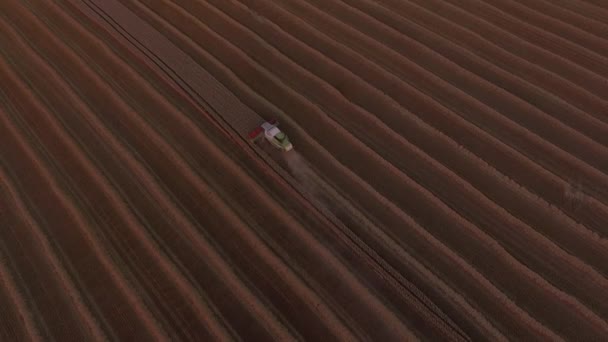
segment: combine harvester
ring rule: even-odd
[[[287,152],[293,149],[293,146],[285,133],[281,131],[278,127],[278,122],[274,119],[263,123],[250,133],[249,133],[248,138],[253,144],[263,136],[270,142],[272,146]]]

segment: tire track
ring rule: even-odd
[[[496,184],[501,185],[505,183],[504,177],[491,170],[492,174],[492,180],[481,182],[479,170],[480,165],[485,167],[485,162],[479,160],[470,162],[470,167],[463,169],[463,161],[471,160],[470,156],[466,154],[459,156],[462,152],[462,148],[458,146],[454,147],[450,153],[446,153],[446,147],[453,146],[453,142],[441,140],[445,138],[433,132],[429,133],[425,138],[420,138],[420,131],[424,131],[424,127],[421,127],[420,123],[414,122],[406,122],[393,120],[391,126],[394,127],[415,127],[411,130],[402,130],[400,134],[416,141],[417,145],[425,147],[426,151],[435,151],[434,155],[436,159],[441,161],[452,169],[459,171],[461,175],[468,173],[468,177],[464,177],[469,181],[471,181],[486,194],[493,194],[492,198],[502,198],[505,196],[495,192]],[[535,225],[542,227],[552,222],[550,225],[563,226],[565,218],[556,216],[559,212],[550,209],[549,204],[541,201],[541,205],[531,205],[536,208],[533,214],[530,210],[530,215],[523,215],[528,221]],[[517,213],[521,216],[526,212],[525,208],[530,206],[530,197],[519,193],[516,198],[504,199],[500,203],[512,213]],[[563,188],[569,184],[563,182],[559,182],[554,187],[559,196],[555,199],[559,200],[563,193]],[[511,186],[502,192],[513,192],[517,193],[519,185],[506,183]],[[571,223],[568,228],[564,230],[566,233],[571,230],[575,232],[581,228]],[[585,248],[578,248],[578,252],[583,251],[590,245],[597,244],[599,241],[580,244]],[[336,28],[330,27],[325,27],[325,32],[337,32]],[[557,239],[566,242],[566,246],[572,242],[571,238],[565,239]],[[446,159],[443,155],[458,156],[458,158]],[[315,13],[316,19],[321,17],[320,13]],[[504,158],[506,153],[500,152],[501,157]],[[315,26],[322,27],[321,23],[315,23]],[[543,178],[552,178],[544,173]],[[530,162],[528,159],[520,158],[520,160]],[[304,17],[304,14],[298,13],[299,17]],[[542,214],[544,210],[545,215],[539,215],[539,210]],[[594,240],[596,237],[586,235]],[[327,55],[338,55],[332,52]],[[602,247],[597,249],[600,251],[605,248]],[[540,198],[532,198],[537,201]],[[560,201],[552,201],[556,204]],[[476,134],[478,137],[482,132]],[[395,64],[399,63],[395,60]]]
[[[386,200],[382,200],[384,201],[377,202],[373,201],[369,201],[368,204],[371,206],[375,206],[379,203],[385,203],[385,205],[391,205],[386,202]],[[323,148],[319,145],[315,145],[317,146],[313,149],[316,153],[312,156],[318,155],[318,151],[323,151]],[[351,175],[349,177],[345,178],[338,178],[341,180],[347,179],[350,177],[354,177],[358,179],[356,176],[351,173],[347,173],[347,175]],[[281,117],[282,113],[276,111],[276,110],[272,112],[278,117]],[[291,119],[289,117],[285,117],[281,119],[285,121],[283,122],[290,122]],[[296,123],[292,123],[287,126],[297,127]],[[378,196],[378,194],[374,192],[371,192],[372,196]],[[201,54],[206,53],[202,50],[196,50]],[[449,270],[454,270],[454,268],[449,266],[446,268]],[[379,206],[381,207],[376,208],[381,211],[385,207]],[[358,183],[355,184],[365,184],[359,179]],[[463,281],[470,281],[470,279],[465,277]],[[306,139],[302,139],[302,137],[297,141],[306,141]],[[343,187],[347,189],[353,188],[350,186]],[[230,73],[228,69],[224,69],[224,71]],[[266,110],[261,110],[258,112],[266,112]],[[306,146],[300,145],[300,149],[301,148]],[[373,190],[365,190],[369,192],[368,193]],[[366,198],[366,196],[363,196],[362,199]],[[426,251],[423,247],[421,250]],[[399,210],[395,208],[394,208],[393,210]],[[505,305],[509,307],[509,304]],[[215,76],[218,77],[217,73]],[[400,222],[399,220],[395,222]],[[514,329],[518,331],[520,330],[516,329]],[[461,273],[456,273],[459,274],[463,274]],[[302,134],[306,134],[304,133],[302,132]],[[328,174],[332,174],[334,173],[330,173]],[[254,104],[255,106],[255,103],[251,103]],[[343,166],[342,169],[344,169]],[[264,108],[267,109],[269,108]],[[294,132],[290,133],[291,134]],[[350,171],[345,171],[348,172]],[[396,221],[391,221],[394,222]]]
[[[185,189],[192,186],[190,184],[199,184],[198,190],[200,194],[192,195],[197,197],[202,195],[206,196],[213,191],[207,189],[207,185],[201,185],[200,182],[195,179],[193,175],[188,176],[184,176],[188,182],[178,185],[173,184],[168,188],[173,189]],[[146,112],[147,111],[151,111],[151,108],[162,108],[168,112],[172,111],[168,104],[158,100],[151,95],[148,99],[140,98],[139,101],[143,103],[151,103],[150,108],[144,108],[140,111]],[[178,164],[180,163],[174,160],[173,161],[155,162],[152,165],[158,166],[159,164],[162,168],[162,165],[168,166]],[[124,70],[120,74],[122,79],[126,80],[127,79],[131,80],[135,77]],[[104,58],[111,58],[112,56],[107,54],[110,52],[101,50],[97,47],[98,58],[102,59],[102,55],[108,55]],[[242,230],[246,229],[242,222],[236,224],[233,219],[232,221],[228,226],[239,226]],[[103,64],[107,67],[105,68],[112,69],[111,65],[113,62],[107,62]],[[276,264],[276,258],[274,267],[283,268],[285,267],[280,264]],[[124,84],[120,85],[128,88],[133,86],[133,84]],[[220,210],[224,212],[229,211],[223,203],[224,208]],[[143,84],[141,80],[139,81],[134,80],[135,84]],[[205,211],[208,214],[214,211],[209,209]],[[166,170],[162,170],[162,174],[169,174]],[[159,148],[159,150],[165,150],[169,147],[165,146],[164,148]],[[331,320],[327,313],[324,313],[327,319]],[[167,126],[173,126],[168,122],[166,122]],[[162,196],[159,196],[159,201],[162,201]],[[217,197],[213,202],[218,202]],[[137,149],[142,153],[143,149]],[[201,208],[195,208],[198,212]],[[292,283],[298,285],[297,281]],[[192,192],[190,191],[184,190],[184,192]],[[118,72],[114,72],[114,74],[119,74]],[[155,140],[160,141],[157,137]],[[127,82],[121,81],[124,83],[129,83]],[[200,142],[198,145],[200,149]],[[174,181],[169,183],[176,183]],[[242,231],[241,234],[245,234]],[[234,217],[237,217],[233,214]]]
[[[370,207],[374,207],[381,213],[384,209],[383,205],[379,206],[378,207],[378,203],[388,206],[390,206],[390,203],[387,203],[386,200],[382,200],[377,203],[373,201],[369,201],[368,204]],[[490,300],[489,303],[491,303],[495,309],[501,309],[505,307],[513,308],[512,302],[501,300],[500,301],[503,305],[496,307],[493,300]],[[190,45],[182,45],[182,48],[186,48],[187,51],[192,50],[201,55],[206,55],[205,51]],[[359,183],[354,184],[365,184],[361,180],[351,173],[346,173],[351,177],[340,177],[334,178],[339,181],[343,181],[352,177],[359,179]],[[321,146],[317,144],[313,151],[316,152],[310,155],[313,159],[320,154],[318,152],[323,150]],[[391,223],[392,226],[401,225],[403,221],[397,213],[398,218]],[[369,188],[366,191],[371,194],[373,198],[377,198],[378,194]],[[448,263],[448,265],[445,270],[450,272],[456,269]],[[430,235],[423,230],[423,235],[427,239],[434,239]],[[299,138],[300,143],[301,143],[307,140],[302,138],[304,137],[299,135],[295,138]],[[462,281],[466,282],[470,282],[471,278],[466,277],[462,277]],[[349,183],[341,188],[348,189],[353,188]],[[519,328],[513,328],[512,331],[521,331],[522,334],[527,334]],[[459,277],[463,275],[463,273],[459,271],[460,272],[455,272],[455,277]],[[299,149],[306,149],[306,144],[300,145]],[[230,73],[229,70],[219,66],[224,72]],[[546,334],[541,327],[536,333],[542,332],[542,334]],[[536,328],[537,325],[530,325],[528,322],[527,326],[528,328],[532,327]],[[283,120],[290,122],[291,118],[285,117]],[[294,122],[288,126],[299,127]],[[400,213],[399,209],[393,206],[393,210]],[[430,250],[430,249],[421,248],[420,250],[423,252]],[[474,291],[476,298],[479,297],[479,293]],[[145,15],[152,17],[154,16],[149,12]],[[493,293],[498,293],[499,299],[502,293],[496,291]],[[508,324],[504,322],[506,321],[503,315],[503,320],[502,324]],[[325,172],[329,175],[335,174],[332,172]],[[432,254],[428,257],[436,257],[436,254]],[[281,115],[281,113],[274,111],[274,114]],[[470,267],[467,263],[461,263],[465,266]],[[264,82],[255,82],[259,85]],[[170,30],[168,31],[176,34],[176,32]],[[361,199],[367,198],[365,196],[361,196]],[[265,110],[259,110],[259,112],[265,112]],[[524,312],[519,314],[525,316]],[[468,284],[474,287],[477,285]],[[255,105],[255,102],[252,102],[252,105]],[[302,107],[297,105],[293,107]],[[333,158],[328,155],[327,158]],[[217,77],[220,75],[216,74],[215,76]],[[233,79],[228,80],[233,82]],[[323,163],[315,163],[318,164],[325,164]],[[342,169],[345,170],[345,169],[342,165]],[[243,98],[241,95],[239,98]],[[475,278],[474,274],[472,277]],[[295,133],[291,132],[290,134]],[[331,164],[328,166],[331,167]]]
[[[336,137],[334,132],[333,136],[334,134],[334,139]],[[300,108],[304,106],[299,106]],[[180,20],[176,20],[176,22],[178,21]],[[198,37],[201,35],[196,36]],[[376,171],[378,171],[377,169]],[[389,178],[390,178],[390,177],[389,176]]]
[[[168,162],[170,163],[166,163],[163,165],[170,165],[175,163]],[[194,182],[192,181],[194,180],[190,179],[190,183]],[[140,149],[140,150],[144,150],[142,149],[144,148]],[[131,129],[130,131],[132,131]]]
[[[82,104],[80,105],[76,104],[76,108],[77,108],[81,109],[78,111],[82,114],[83,113],[87,113],[87,109],[83,109]],[[102,85],[101,84],[93,82],[80,82],[80,84],[99,84],[100,87]],[[101,140],[103,141],[107,141],[105,142],[112,141],[106,134],[105,139]],[[71,66],[78,65],[79,61],[73,60]],[[97,127],[96,131],[101,133],[104,129],[98,126]],[[110,202],[113,203],[120,203],[123,201],[117,200]],[[196,302],[191,299],[188,301],[190,302],[196,306]],[[95,146],[95,143],[88,143],[90,144],[85,144],[88,146]],[[101,158],[101,151],[99,151],[97,155],[98,158]],[[132,244],[133,246],[137,246],[137,243],[135,239]],[[166,213],[167,209],[166,208],[158,213],[162,212]],[[65,93],[70,94],[70,90],[66,90]],[[67,61],[71,60],[64,55],[64,59],[65,57]],[[124,151],[117,154],[118,155],[124,154],[125,152]],[[107,101],[109,97],[104,97],[104,100]],[[144,188],[148,188],[150,187],[149,183],[146,187],[145,185]],[[184,222],[179,226],[185,227]],[[94,136],[94,133],[89,133],[90,135],[88,136]],[[72,123],[78,122],[77,121],[77,119],[72,121]],[[198,308],[199,310],[204,312],[204,309]],[[247,300],[243,299],[243,302],[248,302]],[[123,110],[121,111],[118,112],[124,113],[125,111]],[[107,163],[106,166],[108,167],[110,163]],[[143,198],[147,197],[145,195],[141,197]],[[61,103],[56,104],[60,106],[61,106]],[[65,108],[65,110],[70,110],[67,108]],[[139,239],[145,241],[147,241],[144,239]],[[128,186],[124,188],[128,189]],[[134,223],[130,223],[131,226]],[[262,312],[258,312],[259,315]],[[200,321],[204,322],[204,319]],[[154,251],[153,247],[151,250]],[[49,91],[51,90],[47,90],[47,92]],[[172,221],[170,222],[174,222],[176,221]]]
[[[510,231],[514,230],[521,231],[526,231],[526,228],[521,227],[517,228],[512,227],[510,228],[503,227],[503,229],[497,229],[498,234],[503,230]],[[500,222],[509,222],[511,219],[503,217],[502,219],[494,222],[489,225],[494,225],[500,227],[502,223]],[[271,57],[267,56],[261,59],[267,60],[271,64],[275,66],[275,70],[280,67],[277,61],[270,62]],[[248,51],[247,54],[249,55],[264,56],[264,54],[258,51]],[[597,297],[592,297],[587,300],[592,305],[597,302]],[[421,161],[417,163],[412,163],[417,165],[417,168],[421,168],[424,164],[429,162]],[[451,193],[465,193],[468,191],[460,189],[451,191]],[[538,241],[542,245],[545,241],[539,241],[538,237],[534,238],[530,236],[528,237],[533,241]],[[597,280],[601,282],[605,280],[599,273],[596,277]],[[451,176],[434,176],[431,178],[436,179],[447,178]],[[420,172],[426,174],[433,174],[433,170],[427,170]],[[583,295],[589,293],[587,290],[583,290],[577,293]],[[229,34],[232,36],[243,36],[243,34],[234,32],[235,33]],[[242,47],[246,46],[246,41],[242,41],[238,44]],[[501,213],[500,215],[495,212],[490,216],[496,217],[500,217]],[[416,156],[411,156],[408,158],[404,158],[408,160],[416,159]],[[381,149],[384,150],[390,150],[386,146]],[[190,9],[189,12],[193,13],[194,9]],[[536,247],[531,249],[538,249],[540,245]],[[528,231],[534,232],[527,227]],[[239,21],[243,21],[245,19],[240,19]],[[251,38],[247,38],[246,40],[251,40]],[[308,88],[313,88],[313,86],[309,86]],[[481,204],[481,207],[484,207],[484,204]],[[402,148],[399,150],[404,151],[404,149]],[[506,236],[507,240],[510,236]],[[209,19],[205,21],[210,22]],[[368,127],[372,125],[366,125]],[[477,204],[475,207],[479,207]],[[351,110],[351,114],[353,113]],[[484,203],[483,201],[480,203]]]

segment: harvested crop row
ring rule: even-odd
[[[160,165],[164,165],[164,167],[169,167],[172,165],[179,165],[179,162],[175,161],[176,160],[170,161],[163,160],[155,161],[151,153],[153,152],[144,152],[147,150],[153,151],[155,148],[146,148],[136,141],[131,141],[130,145],[136,147],[138,151],[140,151],[143,158],[147,160],[148,164],[153,169],[157,170],[160,169]],[[103,94],[105,90],[104,91],[103,82],[97,81],[93,79],[86,79],[78,75],[90,75],[90,73],[81,68],[78,73],[64,75],[73,81],[71,83],[86,84],[96,84],[96,91]],[[95,98],[91,97],[91,94],[87,95],[90,91],[86,88],[82,89],[82,90],[87,99],[92,103],[93,103],[93,107],[98,108],[102,106],[110,106],[115,96],[113,95],[103,96],[106,101],[110,99],[110,104],[103,104],[96,102]],[[187,184],[192,184],[193,178],[186,173],[182,173],[183,177],[176,177],[177,180],[184,178],[189,182],[187,183],[183,183],[185,186],[178,187],[175,183],[170,182],[164,179],[165,184],[168,184],[168,187],[172,189],[184,189]],[[57,58],[58,62],[59,60],[63,61],[65,58],[65,63],[69,63],[73,64],[78,65],[79,62],[73,58],[70,58],[68,53],[68,55],[63,55],[63,58]],[[110,108],[105,112],[110,113],[125,113],[126,111],[117,107],[115,108]],[[134,132],[139,129],[134,126],[127,130],[121,131],[119,130],[117,131],[123,133],[123,136],[128,136],[127,132]],[[181,190],[173,194],[179,197],[186,192],[183,190]],[[140,205],[139,201],[134,200],[131,198],[130,202],[136,206]],[[168,170],[157,173],[162,179],[162,175],[169,174]],[[183,131],[181,132],[176,132],[174,136],[186,136]],[[154,105],[154,101],[152,98],[148,98],[144,103],[152,102]],[[157,147],[155,151],[165,151],[166,148]],[[200,149],[200,142],[197,144],[190,144],[190,146],[198,146],[196,150]],[[82,133],[85,137],[90,135],[94,135],[94,133],[91,132],[87,133]],[[144,130],[140,132],[145,136],[150,134]],[[153,188],[149,182],[144,188]],[[130,187],[124,184],[121,184],[121,187],[127,189]],[[103,65],[109,65],[113,64],[106,60]],[[351,310],[354,312],[364,312],[367,310]],[[111,170],[109,173],[112,174],[116,174],[119,172]],[[111,141],[107,135],[104,139],[104,141]],[[95,131],[103,131],[103,128],[98,127]],[[119,156],[124,155],[124,151],[116,154]],[[119,179],[115,179],[115,182],[119,182],[122,177],[116,177]],[[56,53],[50,50],[46,52],[50,54]],[[187,153],[193,155],[193,151],[187,151]],[[121,75],[125,75],[125,70],[122,70]],[[157,139],[147,140],[150,141],[160,141]],[[95,155],[99,154],[102,155],[101,151],[98,151]],[[194,264],[191,260],[188,264]],[[393,324],[392,327],[396,327],[398,325]],[[106,164],[112,165],[113,163],[110,162]],[[158,103],[156,103],[156,107],[159,108]],[[87,146],[93,143],[86,143]],[[117,129],[122,129],[119,127],[114,127]],[[228,188],[228,186],[224,186],[223,188]],[[109,165],[107,168],[112,169]],[[249,203],[253,202],[250,199]],[[386,321],[387,316],[384,316]],[[219,174],[222,171],[218,171]],[[129,192],[127,190],[127,195]],[[164,106],[160,106],[161,108]]]
[[[402,169],[404,168],[426,187],[439,194],[448,193],[459,193],[461,197],[449,204],[463,214],[469,212],[475,207],[476,215],[473,220],[486,226],[494,232],[494,236],[500,236],[499,241],[507,241],[506,244],[510,246],[517,246],[518,242],[513,244],[513,235],[503,233],[516,230],[522,232],[522,238],[527,235],[528,244],[536,243],[532,249],[529,245],[523,249],[515,247],[510,248],[521,251],[517,255],[526,260],[534,260],[533,254],[526,251],[539,250],[544,250],[543,255],[554,255],[554,258],[559,259],[558,255],[566,256],[561,250],[549,247],[541,237],[535,236],[533,230],[515,222],[503,212],[490,203],[480,194],[463,187],[461,183],[453,180],[454,176],[442,168],[416,153],[409,153],[412,147],[391,139],[390,135],[384,131],[376,132],[372,123],[365,125],[365,117],[359,117],[358,121],[368,128],[358,134],[364,142],[366,133],[376,137],[383,136],[382,140],[389,143],[375,142],[381,153],[390,153],[394,149],[392,156],[400,155],[402,160],[408,160],[405,164],[400,162],[398,158],[382,157],[396,164],[401,164]],[[273,71],[280,73],[283,63],[273,56],[258,50],[247,50],[247,41],[254,41],[256,37],[247,37],[246,32],[234,32],[225,36],[239,37],[235,43],[245,50],[248,55],[260,56],[260,59],[273,66]],[[332,110],[332,104],[322,100],[320,105],[334,113],[350,112],[350,118],[346,117],[340,118],[342,123],[352,120],[357,121],[357,108],[336,109]],[[214,13],[208,9],[199,12],[194,8],[189,8],[189,12],[195,14],[207,23],[213,23],[213,19],[206,16],[203,12]],[[310,84],[299,89],[300,94],[305,94],[307,89],[322,89],[323,85]],[[298,70],[290,69],[281,76],[285,79],[287,75],[298,75]],[[315,61],[314,55],[306,58],[316,65],[320,65],[324,61]],[[597,298],[591,296],[586,302],[592,305],[597,304]],[[553,269],[552,262],[544,266],[539,266],[539,269]],[[576,291],[579,295],[585,296],[590,292],[586,290]],[[598,282],[603,282],[603,277],[596,273],[595,278]],[[531,262],[526,262],[532,268],[538,264]],[[436,136],[431,135],[427,140],[437,140]],[[595,272],[589,269],[584,273],[589,275]],[[239,18],[239,22],[247,22],[246,18]],[[433,182],[428,182],[422,177],[428,177]],[[291,51],[297,52],[298,48],[292,47]],[[214,14],[215,19],[222,16]],[[306,56],[306,52],[300,52],[301,55]],[[450,145],[443,143],[444,148]],[[477,221],[485,218],[488,221]],[[303,79],[306,77],[302,76],[296,79]],[[563,260],[564,265],[570,263]],[[562,277],[558,273],[553,276]],[[456,154],[461,152],[455,149]],[[563,283],[560,281],[553,281],[557,283]]]
[[[40,319],[33,314],[33,308],[28,305],[28,299],[22,290],[20,291],[19,279],[24,278],[12,274],[11,265],[14,265],[8,255],[6,255],[6,246],[2,246],[2,252],[0,262],[0,279],[2,279],[2,287],[0,287],[0,305],[5,310],[2,314],[2,322],[9,322],[0,327],[2,338],[8,340],[27,340],[40,342],[40,331],[45,329],[36,323]],[[10,183],[3,164],[0,168],[0,186],[2,197],[0,197],[0,224],[5,227],[13,227],[27,231],[26,226],[33,227],[32,220],[15,190],[14,186]],[[2,115],[7,114],[2,111]]]
[[[605,5],[602,0],[590,0],[592,1],[585,0],[581,1],[565,0],[556,0],[552,2],[557,6],[579,14],[586,17],[586,18],[600,22],[604,24],[608,24],[608,8],[601,5]],[[589,2],[594,2],[593,4]]]
[[[350,4],[375,17],[381,21],[408,36],[416,39],[472,72],[484,77],[492,76],[487,72],[481,73],[477,71],[481,61],[487,60],[483,70],[488,68],[487,62],[491,62],[489,69],[501,68],[518,77],[553,92],[581,108],[587,108],[586,103],[602,103],[601,87],[604,82],[602,78],[582,68],[563,63],[559,58],[536,49],[532,44],[525,47],[532,50],[521,56],[516,53],[524,47],[512,47],[510,36],[504,37],[500,36],[495,39],[486,39],[473,28],[460,25],[450,21],[450,17],[443,17],[433,11],[409,2],[384,1],[382,5],[365,0],[346,0]],[[508,86],[510,91],[514,91],[512,86],[495,78],[493,83]],[[515,93],[520,97],[527,94]],[[587,110],[592,114],[598,114],[591,110]],[[557,62],[558,68],[552,68]],[[597,104],[595,108],[603,108]],[[499,36],[505,32],[498,32]],[[590,96],[584,93],[595,94]]]
[[[370,209],[368,213],[373,212],[377,214],[386,212],[387,206],[391,207],[389,213],[378,215],[376,219],[389,223],[385,226],[393,227],[398,226],[405,228],[414,223],[403,226],[404,222],[412,221],[404,218],[400,210],[389,203],[376,192],[372,190],[356,176],[342,166],[326,162],[327,158],[334,159],[323,151],[321,146],[310,141],[306,134],[298,136],[302,145],[298,149],[311,152],[310,157],[319,165],[325,165],[324,169],[329,169],[333,171],[326,174],[332,175],[333,180],[339,184],[345,184],[342,189],[352,189],[352,196],[356,197],[358,203],[367,203],[365,207]],[[438,250],[431,248],[426,248],[425,242],[421,242],[418,253],[426,254],[433,251],[424,258],[428,260],[432,258],[438,263],[443,263],[442,266],[435,264],[434,267],[442,269],[442,273],[449,273],[454,275],[449,279],[459,278],[461,282],[468,284],[466,288],[493,287],[481,277],[481,285],[472,279],[480,279],[479,274],[470,270],[470,266],[462,261],[458,263],[465,273],[453,267],[452,259],[460,259],[453,254],[441,257],[446,251],[444,247]],[[488,293],[489,297],[485,300],[495,309],[501,311],[505,309],[517,311],[507,299],[505,303],[504,295],[494,289]],[[219,66],[219,70],[216,76],[224,80],[228,84],[240,84],[225,67]],[[248,103],[256,108],[260,106],[260,101],[264,102],[258,95],[252,95],[251,89],[240,93],[240,98],[245,99],[254,98]],[[435,239],[419,227],[414,229],[413,233],[424,241]],[[198,55],[206,56],[205,52],[194,46],[187,44],[181,46],[187,51],[195,51]],[[272,107],[265,107],[258,112],[271,112],[280,117],[284,115]],[[459,320],[467,320],[476,317],[475,313],[468,316],[458,317]],[[499,298],[503,305],[494,305],[492,298]],[[219,65],[211,59],[206,64]],[[290,117],[283,117],[284,122],[291,122]],[[532,331],[521,331],[527,337]],[[144,12],[147,16],[154,17],[150,12]],[[399,231],[403,236],[407,236],[406,231]],[[524,312],[520,312],[517,317],[525,316]],[[235,89],[242,89],[243,83]],[[169,28],[167,32],[176,33]],[[291,134],[299,131],[294,129]],[[315,146],[310,149],[308,144]],[[474,291],[470,293],[479,293],[479,291]],[[403,260],[397,259],[401,264]],[[478,325],[475,329],[481,329]],[[409,235],[409,239],[414,238]],[[295,123],[291,124],[297,127]],[[444,294],[439,293],[442,297]]]
[[[53,207],[38,205],[38,211],[45,219],[49,228],[49,233],[54,235],[63,255],[71,260],[75,278],[87,288],[91,297],[96,303],[100,312],[106,312],[103,318],[114,320],[120,328],[121,336],[147,336],[147,338],[158,338],[165,336],[133,290],[131,284],[127,284],[123,275],[119,274],[118,268],[108,256],[105,242],[101,241],[89,230],[93,225],[80,213],[71,197],[59,182],[56,175],[52,175],[48,170],[43,157],[32,149],[21,131],[16,127],[3,122],[2,128],[3,146],[9,147],[12,154],[7,153],[2,157],[15,170],[29,170],[26,177],[21,173],[20,182],[20,191],[30,194],[31,203],[54,203]],[[93,254],[89,258],[83,258],[83,249]],[[113,298],[112,302],[104,301],[107,296]],[[97,286],[101,280],[104,284],[103,288]],[[117,300],[122,305],[115,305]]]
[[[553,1],[541,0],[530,1],[520,0],[515,0],[520,4],[528,7],[540,13],[547,14],[550,18],[557,19],[563,23],[569,24],[596,36],[603,39],[608,39],[608,25],[602,24],[602,23],[585,17],[573,11],[557,6]]]
[[[201,37],[200,32],[201,34],[200,30],[197,34],[192,34],[191,36]],[[217,42],[214,42],[215,45],[213,46],[216,46],[222,42],[215,41]],[[208,45],[212,43],[208,42],[202,45]],[[224,58],[228,58],[228,56],[224,56]],[[183,19],[179,20],[180,21],[183,22]],[[176,23],[178,20],[175,20]]]
[[[181,136],[179,137],[186,136],[183,132],[180,134],[176,134],[176,136]],[[225,177],[223,177],[222,180],[214,181],[214,183],[221,183]],[[192,142],[188,145],[183,145],[186,146],[191,146],[195,145],[194,142]],[[248,188],[251,186],[246,186],[242,188]],[[264,222],[270,221],[269,220],[264,220]],[[248,201],[248,203],[251,203],[253,201]],[[234,187],[234,185],[233,185],[229,187]],[[260,202],[258,201],[257,201],[255,202]],[[169,123],[168,125],[170,125]]]
[[[568,39],[569,42],[574,43],[605,57],[608,55],[608,41],[587,32],[576,26],[571,24],[575,16],[569,16],[567,21],[563,22],[554,18],[540,10],[536,10],[523,4],[520,4],[513,0],[507,0],[503,1],[496,1],[490,5],[512,16],[510,20],[514,18],[518,18],[532,25],[536,28],[543,30],[560,37]],[[538,5],[538,1],[529,1],[528,3],[532,6]]]
[[[110,170],[115,178],[122,179],[122,181],[118,183],[123,191],[130,195],[129,200],[132,204],[130,205],[135,205],[143,212],[147,213],[145,216],[149,222],[156,223],[151,229],[156,234],[163,236],[163,234],[174,234],[172,231],[175,224],[178,222],[175,218],[171,219],[175,214],[171,215],[161,215],[164,213],[169,213],[166,207],[160,209],[148,206],[149,209],[146,210],[146,206],[144,200],[150,197],[150,194],[135,192],[137,190],[132,190],[133,187],[150,190],[154,188],[148,184],[147,186],[143,185],[138,186],[137,182],[130,179],[128,175],[120,177],[121,171],[116,171],[116,167],[125,164],[125,161],[119,162],[113,162],[105,156],[106,162],[104,162],[104,156],[108,154],[103,151],[97,151],[94,156],[102,161],[105,168]],[[221,297],[226,304],[228,304],[224,298],[235,298],[235,300],[239,299],[239,293],[243,293],[238,291],[232,295],[228,296],[222,291],[220,291],[222,282],[218,281],[212,288],[216,290],[216,301],[220,301]],[[192,303],[196,306],[197,301],[196,299],[197,295],[193,293],[194,289],[190,289],[190,299],[177,307],[189,310],[191,306],[186,303],[188,302]],[[141,237],[135,239],[129,244],[132,250],[137,250],[136,246],[150,239],[149,237]],[[85,136],[83,137],[94,137],[95,133],[87,131],[86,126],[76,128],[72,126],[74,131],[79,132]],[[182,326],[182,327],[176,330],[180,332],[197,331],[204,332],[208,329],[202,329],[202,327],[192,327],[186,328]],[[197,264],[193,260],[198,260],[202,257],[198,254],[201,252],[196,252],[196,254],[190,257],[190,260],[186,260],[186,264],[192,267]],[[146,282],[150,282],[149,280],[157,278],[162,279],[180,279],[174,275],[169,277],[165,276],[161,277],[148,274]],[[210,271],[205,274],[200,274],[198,278],[201,279],[205,279],[208,283],[211,279],[210,275],[217,274],[217,271]],[[177,303],[178,298],[169,299],[165,297],[165,299],[157,301],[157,305],[161,306],[168,301],[170,302]],[[202,316],[195,319],[190,319],[189,322],[202,323],[207,321]],[[239,305],[239,303],[246,303],[249,301],[242,297],[240,301],[236,301],[232,305]],[[159,284],[167,296],[168,283],[163,285]],[[201,250],[201,246],[192,246],[190,250],[191,252]],[[71,125],[76,125],[78,121],[75,117],[68,121]],[[88,142],[86,146],[103,146],[103,144]],[[249,319],[246,319],[242,317],[237,320],[235,316],[235,321],[241,320],[251,320],[255,317],[250,315]],[[138,270],[146,269],[146,267],[139,266],[133,269]],[[260,311],[258,312],[256,321],[261,321]],[[121,111],[114,108],[113,112],[125,113],[124,109]],[[149,252],[155,253],[156,249],[148,247]],[[176,245],[189,245],[181,241]],[[253,330],[249,331],[252,336],[257,334]],[[102,141],[112,141],[106,136]],[[259,327],[257,335],[258,334],[265,329]],[[123,238],[127,238],[127,232],[123,232]],[[122,202],[120,201],[110,201],[109,204]],[[181,227],[184,228],[188,227],[188,224],[182,224]],[[171,167],[172,163],[166,163],[166,167]],[[192,241],[193,237],[188,237],[188,241]],[[115,241],[115,245],[120,245],[119,241]],[[172,313],[175,309],[172,309],[166,312]],[[97,132],[103,132],[98,127]],[[77,61],[73,59],[72,63],[77,63]],[[253,325],[249,325],[251,329],[255,327]],[[125,154],[123,149],[123,152],[116,155]],[[112,210],[105,210],[108,212],[112,213]],[[66,58],[66,62],[70,61],[70,59]],[[124,258],[128,261],[128,255]],[[157,265],[158,261],[152,263]],[[196,228],[191,228],[191,230],[196,230]],[[210,260],[210,256],[205,259]],[[245,307],[243,311],[248,311]],[[94,83],[90,81],[85,83]],[[152,149],[149,152],[154,153]],[[160,224],[160,222],[165,222],[164,224]],[[151,294],[155,292],[150,290]],[[118,225],[123,227],[124,224]],[[105,96],[105,100],[109,99]],[[79,139],[83,139],[82,135]],[[127,223],[126,227],[130,227]],[[166,252],[172,253],[170,250]],[[138,259],[141,259],[141,254]],[[171,319],[171,316],[166,317]],[[134,200],[138,202],[133,203]],[[128,161],[126,164],[129,165]],[[99,87],[97,89],[99,92]],[[151,268],[152,270],[156,268]]]
[[[608,229],[608,104],[601,89],[606,83],[603,64],[608,47],[602,33],[607,26],[596,0],[522,2],[518,0],[404,0],[201,0],[193,1],[129,0],[11,0],[0,3],[0,186],[0,223],[16,224],[0,233],[0,239],[16,243],[0,245],[0,302],[12,306],[0,312],[11,324],[0,323],[0,335],[7,338],[204,340],[243,338],[293,340],[416,339],[595,339],[608,334]],[[246,140],[245,135],[262,120],[275,116],[296,147],[289,155]],[[567,19],[588,25],[575,28]]]
[[[500,117],[491,107],[476,105],[471,106],[464,102],[454,103],[455,96],[447,95],[440,99],[460,115],[472,122],[454,120],[452,113],[441,107],[429,107],[425,102],[417,105],[418,97],[413,95],[401,97],[403,106],[413,106],[412,110],[427,122],[446,134],[507,176],[578,220],[600,232],[604,231],[605,223],[601,221],[606,215],[599,215],[603,210],[604,204],[597,203],[594,199],[590,199],[590,206],[582,205],[575,208],[571,207],[567,195],[570,184],[580,184],[587,192],[607,204],[608,183],[606,175],[549,144],[524,128],[513,124]],[[496,127],[490,131],[498,137],[500,142],[472,123],[480,124],[487,129],[488,125]],[[440,88],[435,87],[427,90],[435,96],[443,91]],[[394,57],[384,65],[400,65]],[[496,117],[498,121],[488,122],[488,115]],[[428,63],[432,56],[418,60]],[[533,161],[544,167],[547,171],[540,169]],[[395,120],[391,126],[400,127]],[[384,88],[389,92],[393,91],[397,97],[397,93],[389,88]],[[507,207],[518,203],[505,203]],[[476,114],[480,112],[488,114],[484,116]],[[452,163],[451,169],[458,170]],[[480,117],[485,123],[479,123]],[[539,219],[533,216],[527,219]],[[419,86],[427,87],[421,82]],[[409,72],[402,77],[408,77]],[[421,76],[423,81],[427,76]],[[404,44],[393,44],[397,46]]]

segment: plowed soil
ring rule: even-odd
[[[608,338],[608,4],[599,0],[8,0],[0,1],[0,340],[107,340],[378,340],[600,340]],[[250,143],[245,136],[259,124],[275,117],[294,144],[294,150],[282,153],[264,142]]]

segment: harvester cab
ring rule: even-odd
[[[255,142],[263,136],[275,147],[284,151],[290,151],[293,147],[286,134],[278,128],[278,122],[275,120],[271,120],[263,123],[250,133],[249,136],[250,141]]]

